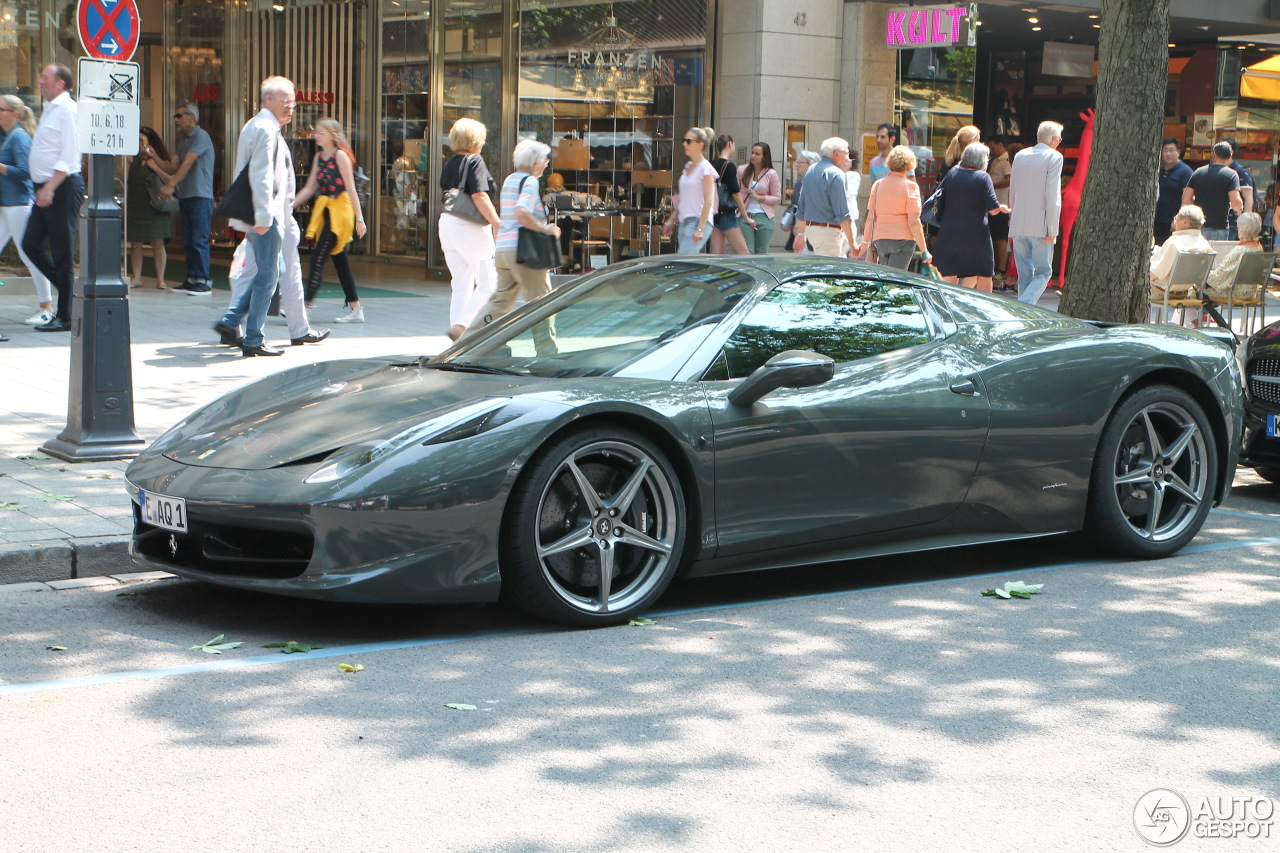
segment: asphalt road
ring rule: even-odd
[[[1242,472],[1232,497],[1190,547],[1172,559],[1141,563],[1105,560],[1069,537],[687,582],[669,593],[649,626],[577,632],[550,628],[497,607],[344,606],[247,594],[180,580],[0,596],[0,851],[668,851],[1117,851],[1150,849],[1135,830],[1134,805],[1153,788],[1179,793],[1192,813],[1191,830],[1175,851],[1280,850],[1280,814],[1262,821],[1263,803],[1280,804],[1280,490]],[[1015,578],[1045,587],[1030,601],[985,599],[978,592]],[[221,634],[244,645],[216,656],[189,648]],[[288,656],[260,646],[289,639],[326,648]]]

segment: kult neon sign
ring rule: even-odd
[[[915,7],[895,9],[888,11],[886,33],[886,46],[900,48],[932,47],[974,44],[972,21],[976,13],[975,6],[941,6],[937,7]]]

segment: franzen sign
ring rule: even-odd
[[[580,50],[570,49],[567,53],[567,63],[570,67],[581,68],[595,67],[604,68],[614,67],[641,70],[651,70],[657,68],[659,60],[655,52],[647,50],[614,50],[588,47]]]
[[[887,12],[886,37],[886,46],[899,49],[974,46],[976,41],[977,6],[972,4],[926,7],[912,7],[892,9]]]

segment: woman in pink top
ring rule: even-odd
[[[669,236],[679,223],[678,251],[682,254],[698,253],[704,249],[711,236],[709,221],[718,207],[715,187],[716,173],[704,154],[715,139],[714,129],[708,128],[690,128],[682,140],[685,153],[689,159],[679,179],[679,193],[673,198],[673,214],[662,227],[664,237]]]
[[[776,227],[775,208],[781,200],[781,183],[779,175],[773,167],[770,148],[767,143],[759,142],[752,146],[749,161],[739,169],[738,178],[748,216],[756,222],[753,230],[745,221],[740,227],[751,253],[767,253]]]
[[[890,171],[889,175],[877,181],[872,186],[864,229],[864,242],[875,246],[879,264],[906,270],[917,247],[927,263],[931,258],[920,219],[921,203],[919,185],[907,175],[917,166],[917,158],[910,148],[896,145],[885,158],[885,165]]]

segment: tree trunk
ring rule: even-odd
[[[1145,322],[1149,315],[1148,276],[1164,115],[1168,67],[1169,0],[1102,0],[1095,137],[1078,220],[1072,234],[1066,281],[1060,312],[1073,317],[1114,322]]]

